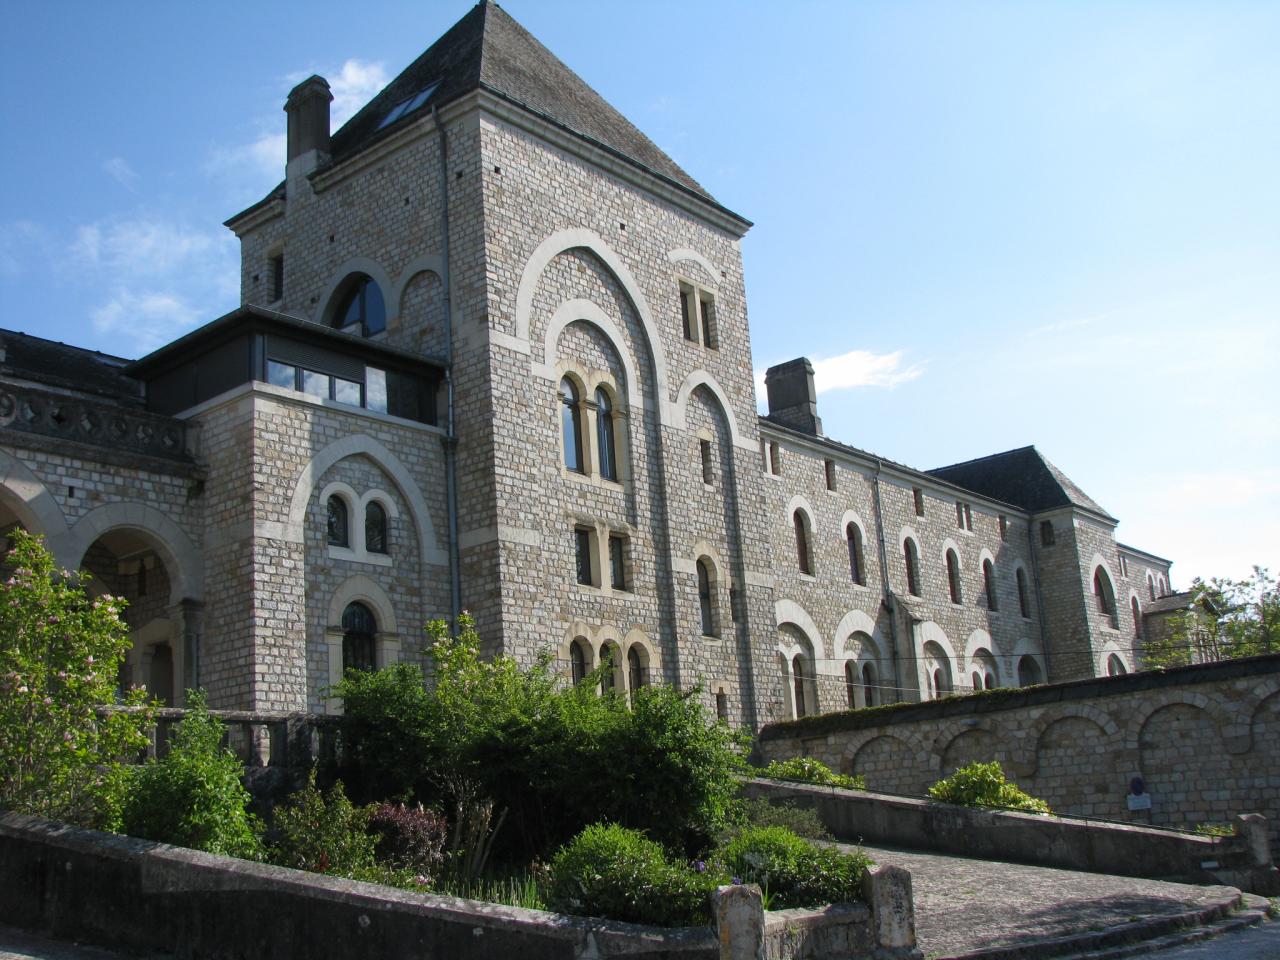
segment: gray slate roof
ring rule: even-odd
[[[547,118],[710,200],[709,193],[499,6],[489,0],[481,1],[336,133],[331,140],[331,154],[335,162],[360,151],[388,131],[422,116],[422,110],[447,103],[481,87]],[[424,107],[379,131],[378,126],[390,109],[437,81],[439,85]]]
[[[1143,609],[1143,614],[1153,614],[1188,610],[1192,606],[1195,600],[1195,594],[1191,591],[1185,591],[1158,598],[1146,604]]]
[[[930,475],[983,495],[1017,505],[1031,513],[1067,506],[1081,507],[1115,520],[1109,513],[1086,494],[1032,445],[1001,453],[928,471]]]
[[[139,381],[126,375],[125,370],[130,360],[14,331],[0,330],[0,375],[106,397],[121,403],[138,404],[142,403],[142,386]]]

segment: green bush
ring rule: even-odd
[[[775,803],[763,798],[750,798],[743,802],[743,821],[738,830],[746,826],[765,827],[784,827],[798,835],[810,839],[829,840],[833,838],[815,811],[787,801]]]
[[[818,906],[825,903],[860,900],[862,877],[872,862],[864,853],[845,854],[834,848],[816,846],[783,827],[751,827],[740,832],[725,844],[719,853],[723,868],[737,880],[759,884],[767,896],[769,909]]]
[[[133,769],[122,813],[122,830],[133,836],[229,856],[255,859],[260,855],[259,822],[246,810],[251,797],[241,782],[242,764],[232,751],[221,746],[224,729],[222,722],[208,713],[202,692],[188,691],[186,716],[175,726],[166,757]]]
[[[0,747],[0,808],[103,829],[117,829],[128,777],[124,764],[144,747],[152,716],[142,688],[126,692],[122,704],[131,709],[98,716],[101,706],[115,703],[118,668],[129,646],[128,629],[119,615],[126,602],[110,595],[87,598],[82,574],[58,569],[41,540],[19,529],[9,534],[13,547],[5,559],[6,574],[0,581]]]
[[[712,871],[700,871],[670,862],[661,845],[632,830],[613,824],[591,824],[556,853],[550,864],[548,906],[556,911],[661,926],[705,925],[710,919],[709,896],[720,878]]]
[[[797,757],[783,760],[774,760],[760,772],[761,776],[775,779],[796,781],[852,789],[865,790],[866,784],[863,775],[846,775],[837,773],[821,761],[808,757]]]
[[[1052,814],[1046,802],[1025,793],[1014,784],[1007,781],[999,762],[992,761],[988,763],[976,762],[957,769],[950,777],[939,780],[929,787],[929,797],[939,801],[968,806],[1005,808],[1046,815]]]
[[[366,831],[371,815],[371,809],[355,807],[347,797],[339,780],[324,794],[317,788],[313,771],[306,786],[292,794],[285,803],[275,809],[269,840],[269,860],[278,865],[320,873],[362,879],[377,879],[376,838]]]

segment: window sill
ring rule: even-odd
[[[329,559],[348,562],[363,563],[387,567],[393,566],[390,554],[372,553],[366,551],[332,545],[327,545],[327,554]]]
[[[816,583],[817,579],[815,575],[800,572],[797,575],[801,582],[808,583]]]

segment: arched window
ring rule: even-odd
[[[985,586],[986,603],[989,610],[994,611],[998,610],[998,605],[995,584],[994,564],[989,558],[983,561],[984,588]]]
[[[728,698],[725,691],[721,690],[716,692],[715,697],[717,718],[722,721],[728,721],[729,716],[728,711]]]
[[[562,380],[560,387],[560,397],[562,405],[562,425],[564,456],[564,464],[567,469],[580,473],[584,472],[580,401],[580,397],[577,387],[571,379],[567,377]]]
[[[601,387],[596,390],[595,397],[597,408],[597,440],[600,476],[608,480],[617,481],[616,449],[613,407],[609,392]]]
[[[329,497],[327,503],[327,541],[330,546],[348,547],[350,541],[349,532],[348,511],[346,503],[341,496],[335,494]]]
[[[629,648],[627,656],[629,689],[635,691],[646,685],[648,681],[647,672],[637,647],[634,645]]]
[[[1126,675],[1128,671],[1120,657],[1116,654],[1111,654],[1108,659],[1107,664],[1107,675],[1112,677]]]
[[[1100,566],[1095,569],[1093,580],[1093,588],[1098,611],[1107,618],[1111,627],[1116,628],[1116,610],[1113,590],[1109,576],[1103,568]]]
[[[853,523],[848,523],[846,530],[851,578],[852,582],[859,585],[865,585],[865,577],[862,534],[858,526]]]
[[[1153,602],[1156,598],[1156,593],[1155,578],[1148,574],[1147,579],[1147,583],[1149,591],[1149,599]]]
[[[701,630],[703,636],[712,637],[718,637],[718,626],[716,612],[716,598],[713,579],[708,561],[704,558],[700,558],[697,562],[698,593],[700,610]]]
[[[949,549],[946,553],[946,560],[948,583],[951,602],[959,605],[962,601],[961,583],[958,558],[954,550]]]
[[[1131,610],[1132,610],[1134,638],[1142,638],[1142,618],[1140,605],[1137,596],[1131,597]]]
[[[980,673],[976,671],[972,673],[972,689],[975,691],[983,690],[982,677]]]
[[[942,669],[935,669],[932,676],[933,685],[934,699],[940,699],[948,692],[946,689],[946,683]]]
[[[1031,654],[1025,654],[1019,660],[1017,670],[1019,686],[1026,686],[1043,683],[1043,674],[1039,664]]]
[[[343,632],[343,665],[344,673],[348,670],[375,670],[375,640],[377,629],[376,620],[372,612],[364,603],[352,602],[344,610],[341,624]]]
[[[809,541],[807,519],[802,510],[796,510],[793,516],[797,555],[798,571],[804,575],[813,575],[813,567]]]
[[[1020,613],[1023,618],[1030,618],[1030,610],[1027,578],[1024,570],[1020,566],[1016,571],[1016,583],[1019,602]]]
[[[920,596],[920,584],[919,553],[915,541],[908,537],[904,542],[903,546],[906,571],[908,593],[915,596]]]
[[[616,656],[616,650],[610,643],[602,647],[601,656],[603,671],[601,677],[601,688],[604,693],[613,692],[616,688],[615,664]]]
[[[588,671],[588,661],[585,640],[581,638],[576,638],[571,642],[570,651],[571,680],[575,685],[584,679]]]
[[[796,654],[792,661],[794,698],[796,717],[804,717],[813,711],[814,705],[808,702],[806,695],[808,684],[807,662],[802,654]]]
[[[375,501],[370,501],[365,508],[365,547],[367,552],[372,553],[384,554],[388,553],[387,544],[387,515],[383,506]]]
[[[877,683],[875,667],[870,663],[865,663],[862,668],[862,681],[866,706],[876,706],[880,701]]]
[[[847,704],[850,709],[854,709],[857,707],[856,696],[857,684],[856,679],[854,662],[851,660],[846,662],[844,667],[847,699]]]
[[[381,290],[372,278],[363,274],[358,274],[350,280],[346,291],[333,315],[333,326],[344,331],[353,329],[367,337],[385,331],[387,316],[385,303]]]

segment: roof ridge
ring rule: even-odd
[[[1032,451],[1043,460],[1043,455],[1039,452],[1034,444],[1028,444],[1023,446],[970,459],[951,463],[924,471],[931,473],[957,467],[978,463],[1027,451]]]

